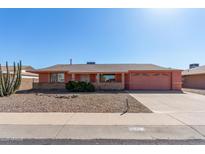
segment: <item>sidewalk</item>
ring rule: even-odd
[[[205,139],[205,127],[200,120],[196,121],[196,119],[190,119],[194,116],[187,117],[179,115],[177,118],[170,114],[163,114],[157,113],[143,114],[128,113],[121,116],[120,117],[120,113],[0,113],[0,136],[1,140],[10,139],[10,140],[23,139],[81,139],[85,140],[92,139],[120,139],[127,140],[125,139],[146,140],[167,139],[171,140],[175,139],[176,140]],[[205,114],[196,113],[199,115],[195,115],[195,118],[202,116]]]
[[[140,113],[127,113],[121,116],[119,115],[122,113],[0,113],[0,124],[8,124],[29,125],[182,125],[184,124],[180,122],[166,114]]]

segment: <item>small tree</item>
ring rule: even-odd
[[[14,61],[13,67],[13,71],[12,73],[9,71],[8,62],[6,62],[6,73],[4,73],[2,69],[1,64],[0,65],[0,95],[1,97],[8,96],[15,93],[19,88],[21,83],[21,73],[22,65],[20,60],[19,64],[18,62],[16,67],[16,63]]]

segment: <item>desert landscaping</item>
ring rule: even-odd
[[[125,92],[105,92],[83,93],[73,93],[53,91],[45,91],[41,92],[37,91],[30,91],[26,92],[22,92],[6,97],[0,98],[0,112],[72,112],[107,113],[121,113],[125,112],[136,113],[152,113],[149,109],[139,102],[134,98]]]

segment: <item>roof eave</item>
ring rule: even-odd
[[[201,75],[205,74],[205,72],[200,72],[202,73],[187,73],[183,74],[182,72],[182,76],[197,75]]]
[[[27,71],[25,72],[35,73],[39,74],[37,73],[43,73],[56,72],[68,72],[70,71],[60,70],[30,70],[32,71]]]

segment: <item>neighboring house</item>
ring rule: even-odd
[[[21,84],[19,90],[28,90],[33,88],[33,82],[38,82],[38,74],[33,74],[35,73],[26,72],[29,71],[34,70],[34,68],[30,66],[22,66],[22,70],[21,73],[22,77]],[[8,69],[9,67],[9,71],[12,75],[13,71],[13,66],[9,66]],[[6,66],[2,66],[2,70],[5,75],[6,72]]]
[[[34,83],[34,88],[41,89],[52,89],[65,88],[65,83],[72,80],[75,81],[85,81],[93,83],[96,89],[113,90],[120,90],[124,89],[135,90],[181,90],[181,70],[166,68],[151,64],[68,64],[66,65],[56,65],[42,69],[28,71],[28,72],[35,73],[39,74],[39,83]]]
[[[185,69],[182,73],[183,79],[183,87],[186,88],[192,88],[205,89],[205,65],[203,66],[201,66],[194,68],[186,70]]]

